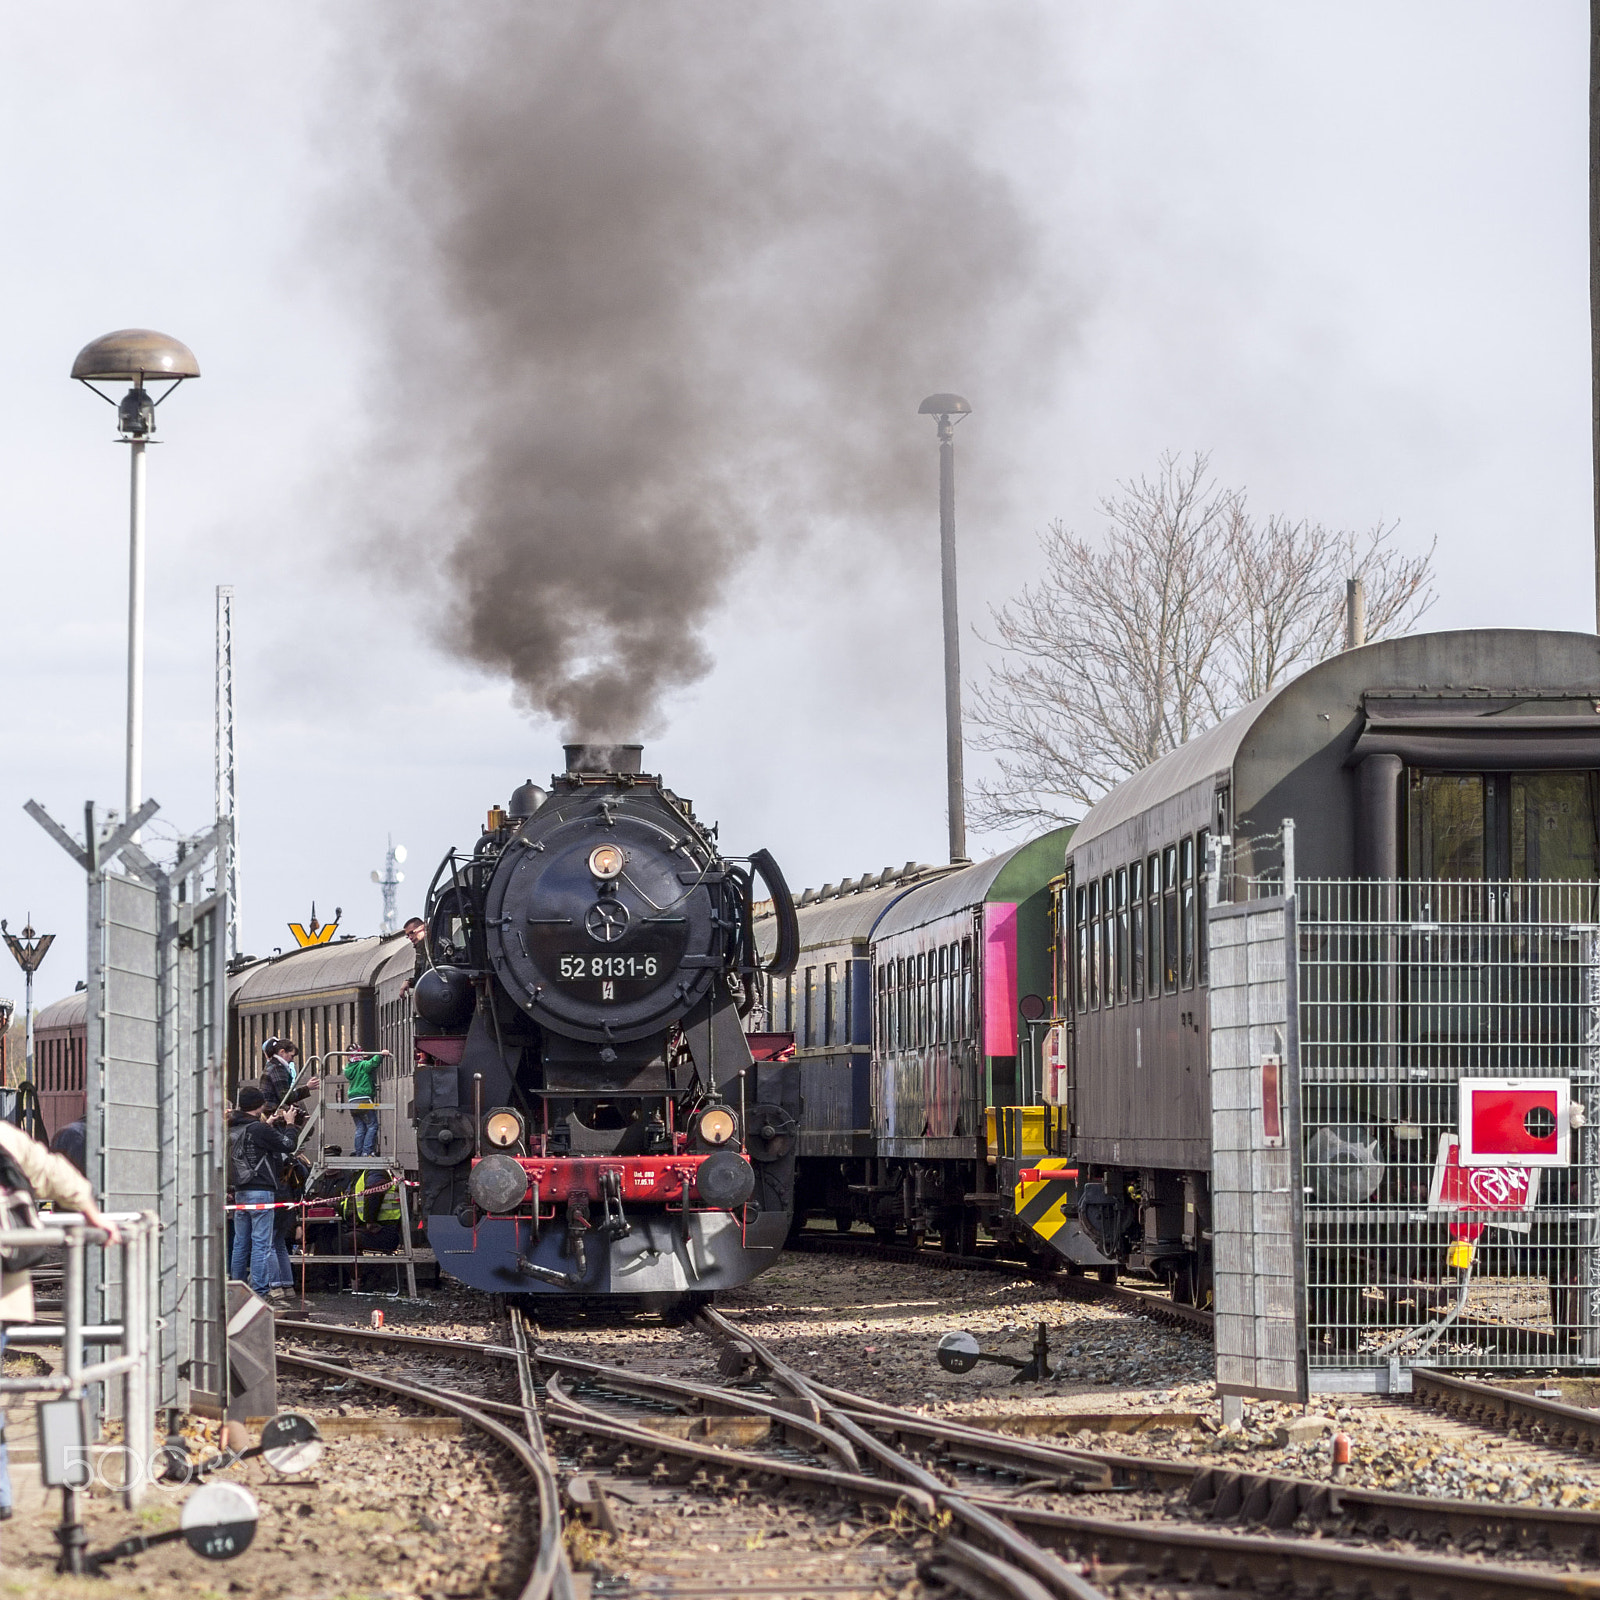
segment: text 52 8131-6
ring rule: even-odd
[[[622,955],[570,954],[559,957],[559,977],[564,980],[604,978],[654,978],[660,974],[660,958],[655,955]]]

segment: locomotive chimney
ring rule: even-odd
[[[629,743],[620,744],[580,742],[565,744],[564,751],[567,771],[582,774],[604,774],[639,775],[642,771],[642,745]]]

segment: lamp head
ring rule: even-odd
[[[968,414],[972,409],[970,403],[962,396],[952,393],[937,393],[926,398],[919,407],[918,415],[931,415],[943,417]]]
[[[81,350],[73,363],[71,378],[85,381],[122,381],[141,388],[146,378],[163,378],[179,381],[200,376],[197,360],[188,347],[176,339],[149,329],[123,329],[105,335],[92,341]]]
[[[100,382],[124,382],[130,386],[120,403],[95,388],[102,398],[117,406],[119,431],[126,440],[144,440],[155,432],[155,409],[182,381],[200,376],[198,362],[186,345],[168,336],[148,329],[124,329],[103,336],[82,348],[73,364],[71,376],[93,389]],[[167,388],[154,398],[145,388],[146,380],[166,380]]]

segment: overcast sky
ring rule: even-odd
[[[867,515],[790,476],[783,495],[805,534],[755,544],[705,630],[710,674],[666,698],[646,759],[741,852],[770,847],[799,887],[942,853],[944,837],[935,451],[917,404],[931,387],[966,391],[975,411],[959,432],[961,606],[972,623],[1033,574],[1036,532],[1055,517],[1092,532],[1097,499],[1168,451],[1210,450],[1220,480],[1248,488],[1254,505],[1350,526],[1395,518],[1408,549],[1438,538],[1438,626],[1591,627],[1586,188],[1587,8],[1581,4],[881,5],[865,74],[905,116],[942,115],[1032,228],[1047,292],[1028,359],[974,349],[971,371],[908,372],[891,424],[926,449],[926,482]],[[152,325],[190,343],[205,375],[172,398],[151,463],[147,784],[171,830],[204,827],[212,809],[213,586],[236,586],[244,948],[262,955],[287,942],[286,922],[341,905],[347,932],[375,931],[385,837],[408,846],[407,914],[446,846],[472,844],[486,807],[558,767],[561,727],[517,709],[508,680],[451,652],[450,597],[415,545],[375,538],[394,483],[445,481],[460,442],[435,422],[427,352],[397,377],[390,301],[370,294],[386,209],[407,189],[389,132],[409,115],[384,64],[397,17],[448,35],[452,9],[391,0],[382,5],[6,4],[0,74],[7,369],[0,390],[0,513],[9,621],[0,797],[0,915],[59,933],[39,980],[42,1000],[68,991],[83,973],[82,877],[20,810],[30,796],[79,829],[85,799],[121,803],[126,571],[126,461],[106,407],[65,376],[79,346],[110,328]],[[968,675],[983,673],[983,646],[966,634]],[[375,479],[378,438],[395,477]],[[791,11],[828,27],[826,6]]]

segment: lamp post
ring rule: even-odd
[[[181,341],[147,329],[125,329],[102,336],[84,347],[74,361],[71,375],[116,407],[120,440],[130,446],[130,518],[129,613],[125,816],[132,816],[142,802],[145,575],[145,447],[154,441],[156,409],[184,380],[200,376],[195,356]],[[127,383],[130,387],[120,401],[95,386],[99,383]],[[168,386],[154,397],[145,388],[146,380],[165,381]]]
[[[954,504],[954,424],[972,411],[969,402],[958,394],[943,393],[930,396],[921,403],[918,414],[936,416],[940,459],[940,516],[948,802],[949,848],[951,863],[966,862],[963,753]]]
[[[31,928],[31,917],[19,936],[10,933],[5,919],[0,919],[0,934],[24,973],[25,981],[25,1079],[31,1085],[34,1081],[35,1052],[34,1043],[34,1013],[32,995],[34,975],[53,942],[54,934],[39,935]]]

